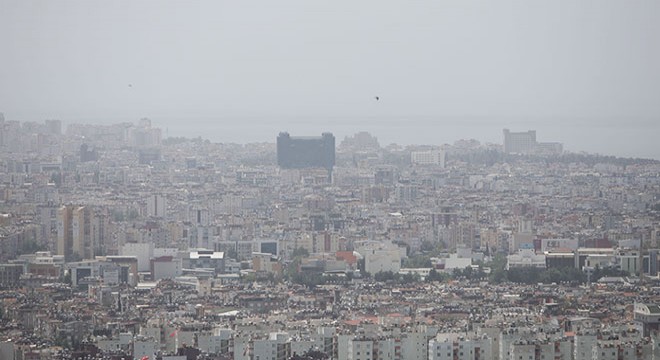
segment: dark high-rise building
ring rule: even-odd
[[[80,147],[80,161],[82,162],[97,161],[98,159],[98,153],[97,149],[93,147],[91,148],[86,144],[82,144]]]
[[[282,168],[290,169],[313,168],[324,168],[331,172],[335,162],[335,138],[332,133],[324,133],[319,137],[292,137],[286,132],[281,132],[277,139],[277,155],[278,165]]]

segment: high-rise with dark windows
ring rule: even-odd
[[[315,168],[324,168],[331,172],[335,162],[335,136],[331,133],[324,133],[319,137],[295,137],[291,136],[286,132],[281,132],[277,139],[277,156],[278,164],[281,168],[290,169]]]

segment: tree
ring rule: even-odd
[[[563,282],[578,283],[584,283],[586,280],[586,274],[578,269],[570,267],[565,267],[561,268],[552,268],[548,269],[530,268],[512,268],[505,272],[506,280],[516,283],[532,284],[541,283],[559,283]]]
[[[381,282],[390,281],[395,279],[395,275],[393,272],[389,271],[380,271],[374,275],[374,279],[377,281]]]
[[[489,280],[491,283],[498,284],[507,281],[507,274],[505,270],[506,265],[507,261],[506,257],[502,254],[497,254],[492,261],[487,264],[491,269],[491,272],[489,276]]]
[[[306,248],[302,247],[298,247],[293,250],[292,255],[293,258],[300,257],[307,257],[309,256],[309,252]]]
[[[305,273],[301,272],[297,272],[289,279],[294,283],[307,286],[308,288],[312,289],[319,285],[323,284],[325,280],[320,272],[313,272]]]
[[[256,281],[257,277],[255,273],[249,273],[247,274],[242,276],[241,278],[241,282],[246,283],[251,283],[255,281]]]
[[[301,258],[297,257],[291,261],[287,264],[284,270],[283,276],[290,281],[293,281],[293,278],[298,274],[300,263],[301,265]]]
[[[403,267],[408,268],[428,268],[432,266],[432,263],[430,257],[425,255],[416,255],[418,256],[411,257],[404,259],[403,266]]]
[[[512,268],[506,271],[506,276],[509,281],[516,283],[531,284],[535,284],[539,282],[539,277],[541,270],[537,268]]]
[[[300,271],[300,266],[302,262],[302,256],[296,256],[293,260],[289,262],[285,268],[284,273],[284,278],[293,283],[304,285],[310,288],[313,288],[324,283],[325,280],[321,272],[317,271],[304,272]],[[305,248],[298,248],[301,249]]]
[[[448,277],[448,275],[447,274],[438,272],[436,269],[432,269],[429,273],[425,280],[427,282],[441,282],[445,281]]]
[[[417,273],[407,273],[402,275],[400,274],[396,274],[398,278],[398,282],[402,284],[411,284],[419,282],[421,278],[419,274]]]
[[[463,269],[463,276],[468,279],[471,279],[473,275],[474,272],[471,266],[468,266]]]
[[[483,280],[487,278],[488,276],[488,275],[484,270],[483,266],[479,265],[478,269],[473,276],[473,278],[479,280]]]
[[[492,269],[489,278],[489,282],[495,284],[499,284],[503,282],[507,281],[507,275],[505,270],[503,269]]]
[[[604,277],[625,277],[631,275],[626,271],[610,267],[602,268],[596,266],[591,276],[591,282],[596,282],[600,279]]]

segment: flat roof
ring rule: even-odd
[[[224,259],[224,252],[206,251],[193,251],[189,253],[190,259]]]

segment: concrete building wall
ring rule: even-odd
[[[159,342],[152,339],[143,339],[139,340],[135,340],[133,344],[133,357],[136,359],[141,359],[147,355],[149,359],[154,358],[154,355],[158,353],[159,349]]]
[[[0,342],[0,359],[7,360],[14,360],[16,359],[15,354],[14,343],[12,342],[7,341],[5,342]]]
[[[411,152],[411,161],[413,164],[424,165],[438,165],[443,168],[445,167],[445,152],[442,150],[431,150],[429,151],[415,151]]]
[[[152,260],[152,274],[153,280],[169,279],[182,275],[182,266],[181,259],[173,258],[169,261],[161,260]]]
[[[148,200],[147,205],[147,215],[153,217],[165,217],[167,208],[167,202],[166,198],[161,195],[151,195]]]
[[[532,130],[525,132],[512,132],[508,129],[503,129],[504,141],[504,152],[507,153],[523,153],[521,154],[529,153],[533,151],[536,145],[536,131]]]
[[[154,245],[151,243],[126,243],[121,247],[120,251],[120,255],[127,256],[133,256],[137,257],[138,261],[138,272],[145,272],[150,270],[150,260],[154,255]]]
[[[398,273],[401,267],[401,257],[399,249],[393,249],[391,250],[367,250],[364,255],[365,259],[365,271],[373,275],[379,272],[385,272],[390,271],[394,273]]]

